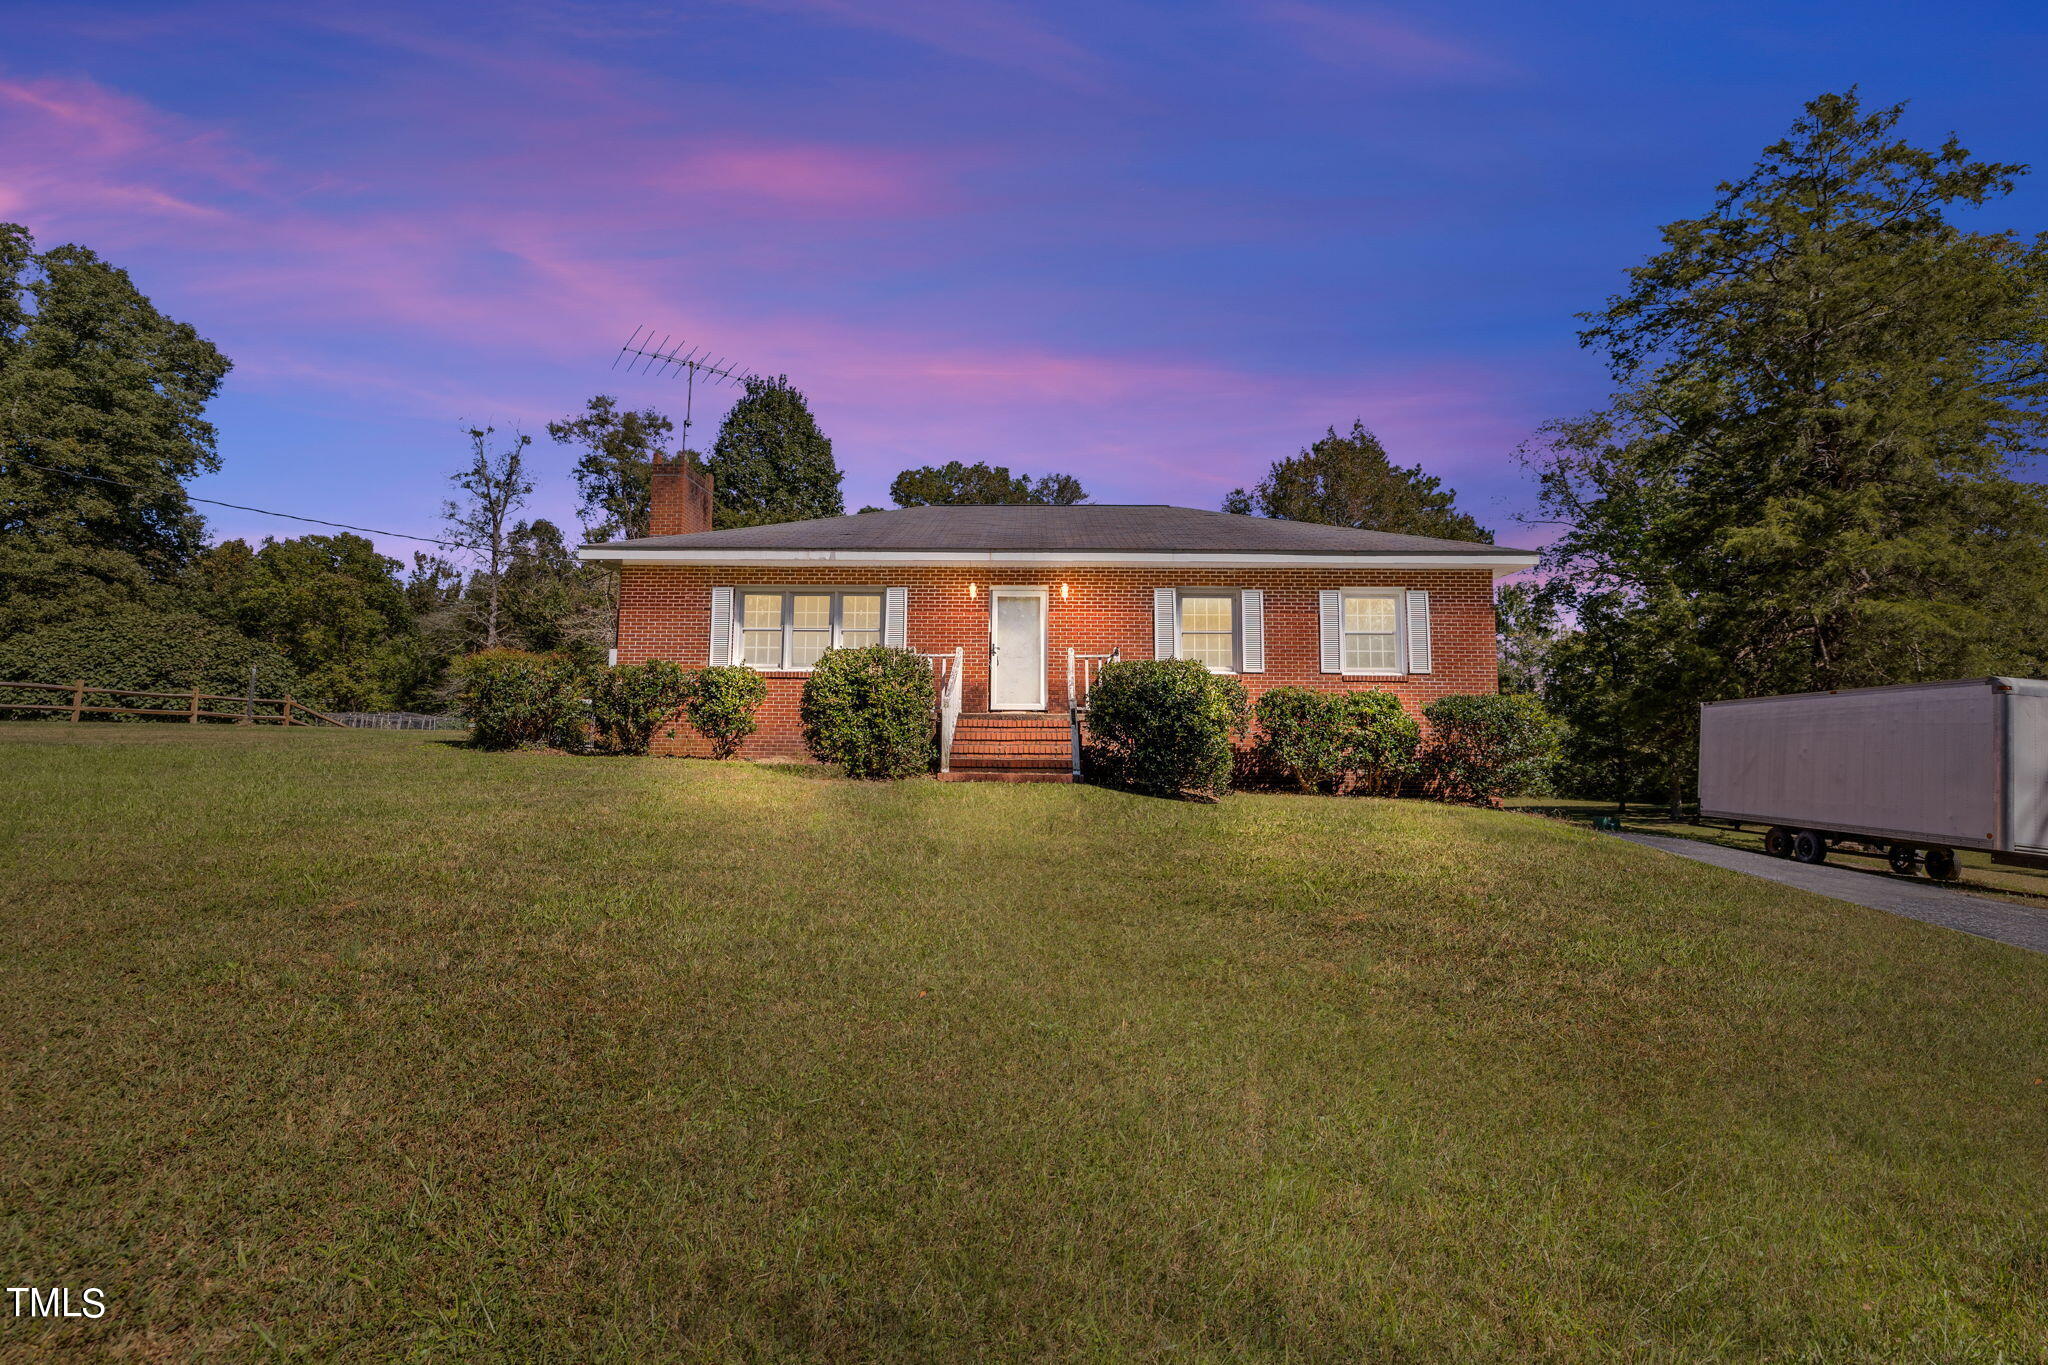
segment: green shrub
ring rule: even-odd
[[[735,753],[743,740],[757,731],[756,713],[768,694],[765,681],[755,669],[739,665],[716,665],[700,670],[684,710],[690,725],[710,742],[715,759],[728,759]]]
[[[1233,765],[1232,737],[1243,735],[1249,723],[1246,689],[1236,679],[1215,674],[1195,660],[1141,660],[1105,663],[1088,697],[1091,756],[1110,778],[1136,790],[1164,796],[1217,796],[1229,788]]]
[[[1260,732],[1256,753],[1258,761],[1292,780],[1304,791],[1323,791],[1341,781],[1346,771],[1350,744],[1350,714],[1345,694],[1291,686],[1271,689],[1261,695],[1254,708]]]
[[[581,748],[583,723],[580,680],[572,664],[562,656],[501,649],[477,652],[457,660],[452,667],[459,708],[472,724],[472,744],[489,749],[540,746]]]
[[[589,712],[591,726],[601,747],[616,754],[646,755],[655,729],[679,708],[690,702],[694,691],[693,674],[674,662],[656,659],[641,664],[597,668],[589,678]]]
[[[1540,781],[1556,747],[1556,722],[1532,695],[1447,695],[1424,709],[1431,731],[1422,755],[1422,775],[1432,794],[1444,800],[1496,805],[1502,796],[1517,794]]]
[[[1395,796],[1418,771],[1421,726],[1393,693],[1378,688],[1345,694],[1349,730],[1346,769],[1361,794]]]
[[[1368,794],[1394,795],[1416,771],[1421,726],[1388,691],[1332,692],[1300,687],[1279,687],[1262,694],[1255,707],[1261,734],[1254,757],[1265,770],[1292,779],[1304,792],[1347,788]]]
[[[803,688],[799,711],[807,749],[819,760],[839,765],[849,776],[866,779],[898,778],[930,770],[936,757],[936,697],[930,664],[916,653],[880,646],[828,650],[814,667]]]
[[[298,678],[280,651],[199,615],[133,609],[27,630],[0,642],[0,680],[67,684],[79,679],[103,688],[172,692],[193,690],[234,697],[246,696],[254,667],[256,696],[274,698],[298,692]],[[172,702],[142,698],[112,698],[87,692],[87,705],[117,704],[172,707]],[[0,700],[45,702],[52,696],[7,689]],[[21,711],[14,714],[26,718],[44,713]],[[209,703],[207,709],[226,709],[219,703]]]

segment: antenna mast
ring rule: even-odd
[[[725,358],[713,359],[710,351],[664,334],[657,340],[651,328],[637,328],[615,358],[612,367],[615,371],[623,363],[628,373],[656,373],[668,378],[681,371],[686,380],[686,402],[682,428],[681,450],[689,452],[689,432],[693,418],[694,383],[701,374],[710,383],[729,381],[742,384],[753,375]]]

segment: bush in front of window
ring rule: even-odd
[[[1088,727],[1091,737],[1091,757],[1110,779],[1138,791],[1165,796],[1217,797],[1229,788],[1234,758],[1232,740],[1246,732],[1251,714],[1245,688],[1236,678],[1211,673],[1207,665],[1193,659],[1124,661],[1105,664],[1089,693]]]
[[[699,670],[683,707],[689,723],[710,743],[715,759],[730,759],[746,738],[758,730],[756,715],[767,694],[767,683],[755,669],[739,665],[716,665]]]
[[[1422,776],[1429,791],[1440,799],[1494,806],[1504,796],[1517,794],[1538,784],[1556,749],[1558,724],[1532,695],[1477,694],[1444,696],[1424,709],[1430,732],[1421,757]]]
[[[1346,771],[1350,747],[1351,718],[1345,694],[1291,686],[1271,689],[1261,695],[1254,709],[1260,731],[1255,754],[1259,763],[1293,780],[1303,792],[1327,791],[1340,783]]]
[[[502,649],[481,651],[459,659],[451,666],[460,711],[471,722],[471,743],[479,748],[557,747],[573,749],[582,747],[583,718],[578,675],[572,663],[563,656]]]
[[[608,752],[630,755],[646,755],[656,728],[679,708],[690,702],[696,687],[691,672],[671,661],[656,659],[637,665],[622,665],[597,670],[589,683],[590,721],[600,747]]]
[[[1396,796],[1418,771],[1421,727],[1393,693],[1379,688],[1342,694],[1347,715],[1347,750],[1344,766],[1359,794]]]
[[[936,699],[931,664],[911,651],[877,645],[828,650],[819,658],[805,682],[799,704],[806,749],[818,760],[840,766],[848,776],[864,779],[897,779],[932,770],[936,757]]]

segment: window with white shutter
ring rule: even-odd
[[[713,587],[711,591],[710,631],[707,661],[712,666],[724,665],[734,661],[734,652],[732,636],[733,591],[732,587]]]
[[[1247,589],[1240,593],[1241,615],[1241,672],[1258,673],[1265,671],[1265,651],[1263,590]]]
[[[736,661],[764,671],[807,671],[831,648],[857,648],[878,645],[884,641],[887,593],[881,589],[838,590],[820,589],[747,588],[727,591],[732,597],[738,648]]]

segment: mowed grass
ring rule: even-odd
[[[1241,796],[1207,807],[1070,787],[851,783],[792,768],[471,753],[434,736],[46,724],[0,727],[0,1037],[5,1037],[0,1266],[8,1285],[100,1286],[108,1316],[57,1324],[0,1316],[7,1359],[1705,1361],[2038,1362],[2048,1341],[2048,957],[1830,902],[1531,817],[1400,802]]]

